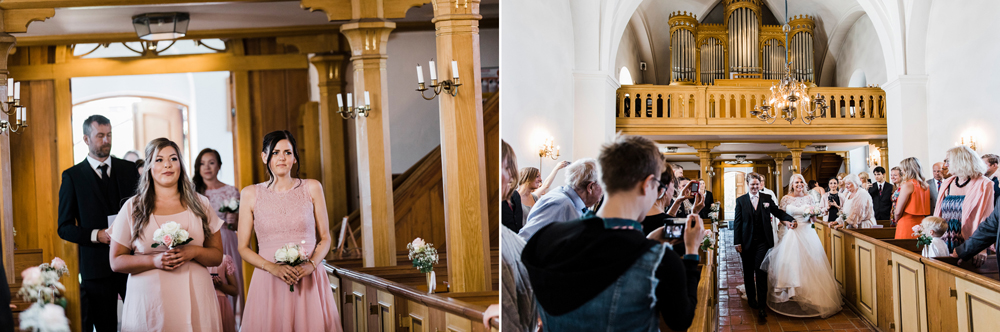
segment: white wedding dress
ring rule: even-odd
[[[842,307],[842,298],[824,249],[815,229],[810,221],[803,217],[803,212],[807,207],[815,204],[811,196],[795,197],[789,195],[784,197],[779,207],[797,220],[797,228],[791,229],[786,227],[777,245],[771,249],[762,263],[761,268],[768,272],[768,285],[773,289],[768,298],[768,306],[777,313],[794,317],[828,317],[840,311]]]

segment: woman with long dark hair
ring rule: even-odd
[[[146,163],[140,175],[137,193],[124,204],[111,228],[110,266],[116,272],[130,274],[122,314],[121,331],[222,331],[221,317],[211,277],[206,267],[218,266],[223,260],[220,230],[223,221],[210,211],[211,206],[207,198],[195,192],[194,186],[187,176],[178,146],[167,138],[156,138],[148,144],[145,151]],[[192,242],[169,249],[165,245],[154,246],[157,229],[185,229]]]
[[[242,295],[243,285],[242,258],[238,250],[238,239],[236,231],[238,227],[238,212],[220,212],[220,208],[234,198],[237,202],[240,198],[238,189],[234,186],[223,183],[218,178],[222,163],[219,152],[210,148],[206,148],[199,153],[195,161],[193,183],[197,192],[207,197],[211,204],[211,208],[218,217],[224,221],[221,231],[224,254],[230,257],[235,266],[234,276],[236,282],[235,286],[239,291],[236,296],[229,296],[233,315],[240,316],[242,312],[244,300]],[[225,279],[218,281],[224,283]]]
[[[295,178],[293,170],[298,160],[295,138],[287,131],[274,131],[264,136],[262,156],[270,180],[243,188],[238,231],[240,252],[244,260],[255,267],[249,288],[246,305],[241,326],[241,331],[342,331],[338,310],[325,270],[320,269],[323,259],[330,250],[331,242],[326,204],[321,183],[315,180]],[[276,262],[276,251],[287,244],[299,245],[308,258],[305,262],[294,267]],[[257,235],[259,252],[250,248],[251,234]]]

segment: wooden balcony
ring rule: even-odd
[[[826,114],[814,120],[808,126],[798,119],[790,124],[780,118],[770,125],[749,115],[770,93],[771,80],[741,80],[735,85],[626,85],[617,90],[615,114],[617,130],[627,134],[640,135],[833,135],[840,134],[863,135],[887,135],[886,118],[885,91],[878,87],[866,88],[814,87],[808,89],[809,95],[822,94],[830,108]]]

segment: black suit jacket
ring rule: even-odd
[[[523,226],[523,210],[520,195],[516,192],[514,192],[508,201],[502,201],[502,224],[517,234]]]
[[[752,240],[754,229],[759,226],[763,227],[764,234],[766,238],[765,243],[758,244],[770,249],[774,245],[773,230],[770,221],[769,215],[773,215],[783,221],[791,221],[795,219],[783,211],[774,202],[769,194],[759,193],[758,205],[756,211],[751,203],[750,194],[748,193],[737,198],[735,209],[734,230],[734,243],[742,246],[744,251],[756,244]],[[759,224],[755,225],[754,220],[754,213],[759,214]],[[764,208],[766,202],[768,207]]]
[[[874,215],[876,220],[889,220],[890,218],[892,204],[891,197],[895,189],[891,183],[885,181],[880,195],[877,183],[873,183],[871,187],[867,190],[872,198],[873,202]]]
[[[84,280],[102,278],[111,276],[113,272],[110,267],[108,244],[90,242],[93,230],[108,228],[108,216],[118,214],[123,202],[135,194],[139,175],[134,163],[110,156],[111,164],[110,177],[113,185],[117,186],[120,198],[118,202],[111,202],[102,191],[95,172],[86,159],[62,173],[62,181],[59,193],[59,208],[58,233],[61,238],[79,245],[80,271]],[[109,209],[109,205],[117,207],[113,210]]]

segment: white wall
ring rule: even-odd
[[[642,73],[639,66],[639,59],[637,42],[634,30],[631,26],[628,26],[621,37],[622,38],[616,58],[616,64],[614,70],[615,75],[616,78],[622,67],[627,67],[632,79],[635,84],[644,84]]]
[[[219,174],[219,180],[229,184],[234,184],[233,153],[232,133],[226,128],[229,111],[226,105],[226,91],[229,72],[196,73],[73,78],[71,82],[73,104],[106,97],[123,96],[155,97],[171,100],[188,106],[189,139],[191,150],[191,156],[184,156],[188,165],[188,173],[192,174],[190,166],[194,163],[193,159],[202,148],[212,148],[218,150],[222,158],[223,165]],[[144,146],[135,148],[142,155]]]
[[[1000,137],[995,130],[1000,127],[1000,112],[993,98],[1000,86],[1000,65],[996,55],[1000,53],[1000,23],[994,16],[1000,9],[1000,2],[991,0],[964,1],[960,6],[952,2],[939,0],[932,3],[927,31],[926,63],[927,75],[927,129],[929,160],[921,160],[926,169],[925,176],[930,174],[930,165],[944,159],[946,150],[953,147],[963,133],[972,133],[976,135],[979,154],[1000,152]]]
[[[501,6],[500,24],[504,28],[500,40],[503,56],[500,62],[502,79],[501,88],[501,138],[511,145],[518,157],[518,167],[539,166],[538,146],[544,138],[553,137],[556,144],[561,146],[561,160],[574,160],[574,72],[575,62],[573,21],[569,0],[538,1],[522,0],[509,0]],[[547,159],[542,162],[543,173],[551,170],[555,161]],[[563,184],[563,176],[558,176],[554,185]],[[604,136],[604,132],[595,134]]]
[[[836,87],[847,87],[853,73],[857,70],[863,71],[868,84],[884,84],[887,80],[884,58],[875,29],[868,15],[862,15],[855,23],[848,32],[840,51],[836,56]]]

